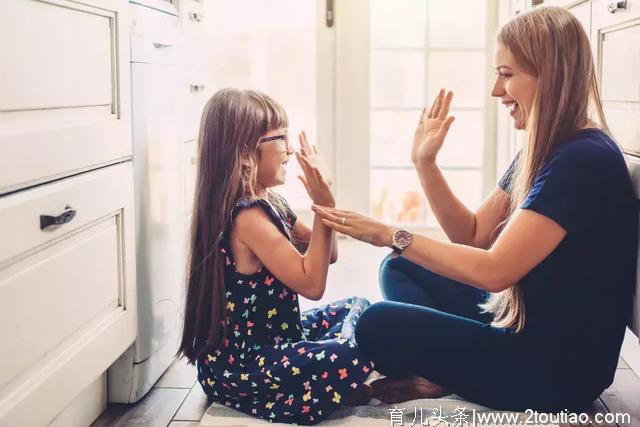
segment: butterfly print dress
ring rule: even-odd
[[[226,315],[227,330],[221,347],[215,350],[209,349],[198,358],[198,379],[209,399],[251,415],[270,421],[303,424],[314,424],[324,419],[342,404],[355,389],[366,380],[373,369],[373,363],[365,358],[356,345],[354,335],[355,324],[361,313],[370,304],[365,298],[353,297],[300,313],[298,294],[281,282],[264,266],[256,273],[248,275],[237,272],[227,233],[223,235],[219,249],[225,255]],[[241,210],[258,206],[263,209],[282,233],[289,239],[296,216],[287,208],[291,215],[284,219],[267,201],[260,199],[241,199],[234,209],[234,218]]]

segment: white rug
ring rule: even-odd
[[[508,412],[498,411],[467,401],[457,395],[453,394],[446,397],[437,399],[419,399],[391,405],[383,403],[376,399],[372,399],[368,405],[353,407],[345,406],[331,414],[329,418],[316,425],[323,426],[364,426],[368,427],[387,426],[438,426],[443,427],[488,426],[514,426],[518,425],[541,426],[559,426],[546,420],[539,423],[527,418],[528,414],[520,412]],[[238,427],[271,426],[284,426],[289,424],[273,423],[250,416],[234,409],[214,402],[207,410],[201,420],[200,426]],[[378,372],[374,370],[365,383],[369,383],[382,377]],[[504,417],[502,418],[486,418],[488,417]]]

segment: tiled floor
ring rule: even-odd
[[[206,398],[196,380],[196,369],[182,361],[176,361],[159,380],[149,394],[136,404],[132,405],[112,404],[91,427],[119,427],[197,427],[207,406]],[[302,310],[349,296],[355,295],[364,296],[372,302],[378,301],[382,299],[378,286],[377,269],[382,258],[388,253],[387,249],[373,247],[349,240],[340,242],[340,261],[331,267],[326,291],[322,301],[300,300]],[[610,413],[614,414],[627,413],[632,417],[632,423],[623,425],[640,426],[640,379],[628,366],[624,361],[620,360],[614,383],[602,395],[594,404],[592,412]]]

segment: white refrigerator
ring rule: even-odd
[[[133,155],[135,191],[136,268],[137,272],[138,330],[136,341],[108,370],[108,394],[110,402],[128,403],[137,401],[147,393],[174,359],[178,344],[182,314],[186,237],[184,210],[182,159],[182,143],[180,135],[180,89],[185,80],[180,50],[180,31],[176,9],[166,0],[132,0],[130,4],[131,28],[131,60]]]

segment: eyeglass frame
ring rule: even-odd
[[[259,144],[265,143],[268,142],[280,140],[284,140],[285,142],[285,146],[288,152],[292,147],[289,141],[289,137],[288,133],[283,133],[285,134],[275,135],[276,136],[263,137],[259,138],[258,143]]]

